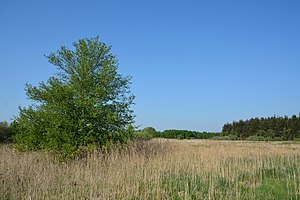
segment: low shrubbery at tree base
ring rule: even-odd
[[[300,116],[293,115],[292,117],[276,117],[276,116],[265,118],[252,118],[248,120],[241,120],[237,122],[228,123],[223,126],[222,132],[221,136],[226,136],[233,135],[240,139],[255,140],[298,140],[300,137]]]
[[[140,140],[145,140],[153,138],[157,136],[157,131],[152,127],[147,127],[142,130],[139,130],[135,131],[134,136],[134,138],[139,140],[142,139]]]
[[[0,122],[0,142],[3,143],[8,143],[12,142],[12,138],[11,138],[13,134],[13,132],[11,130],[10,126],[8,122],[4,121],[5,122]]]

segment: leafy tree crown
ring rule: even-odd
[[[116,142],[125,142],[131,137],[134,114],[130,107],[133,103],[134,97],[130,91],[130,77],[125,77],[117,72],[118,66],[118,62],[115,56],[111,52],[111,47],[99,41],[99,37],[88,39],[81,39],[77,42],[73,42],[74,50],[69,49],[63,46],[56,52],[46,56],[49,62],[58,68],[58,73],[54,76],[50,77],[47,82],[41,82],[37,87],[27,83],[25,89],[28,98],[36,102],[28,108],[20,109],[20,115],[13,124],[13,128],[17,133],[16,140],[21,148],[28,149],[45,148],[53,150],[60,150],[74,152],[80,146],[85,146],[91,144],[97,144],[103,146]]]

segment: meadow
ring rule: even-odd
[[[296,199],[300,199],[300,143],[294,142],[260,142],[238,141],[190,140],[162,139],[153,139],[148,141],[133,143],[122,149],[116,148],[107,152],[96,150],[79,156],[74,160],[62,162],[50,154],[41,151],[20,153],[15,150],[13,145],[0,145],[0,199]]]

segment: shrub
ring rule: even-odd
[[[297,137],[293,140],[297,141],[300,141],[300,137]]]
[[[268,136],[264,138],[264,141],[274,141],[274,138],[273,138],[269,136]]]
[[[248,137],[244,140],[253,141],[266,141],[266,138],[262,136],[250,136]]]
[[[157,131],[152,127],[148,127],[144,128],[145,129],[139,131],[135,131],[134,136],[136,139],[145,140],[153,138],[157,136]]]
[[[177,137],[177,139],[181,139],[179,140],[185,139],[183,135],[179,134]]]
[[[5,120],[4,122],[0,122],[0,142],[3,143],[8,143],[12,141],[12,138],[13,134],[9,125]]]
[[[210,139],[217,140],[239,140],[239,138],[235,135],[229,134],[231,135],[221,136],[216,136]]]

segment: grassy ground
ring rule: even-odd
[[[156,139],[149,142],[133,145],[121,151],[112,151],[109,155],[95,151],[86,157],[64,163],[59,162],[46,153],[40,152],[19,153],[14,151],[13,146],[4,145],[0,146],[0,199],[282,199],[300,199],[300,143],[280,142],[257,142],[194,140],[160,140]]]

